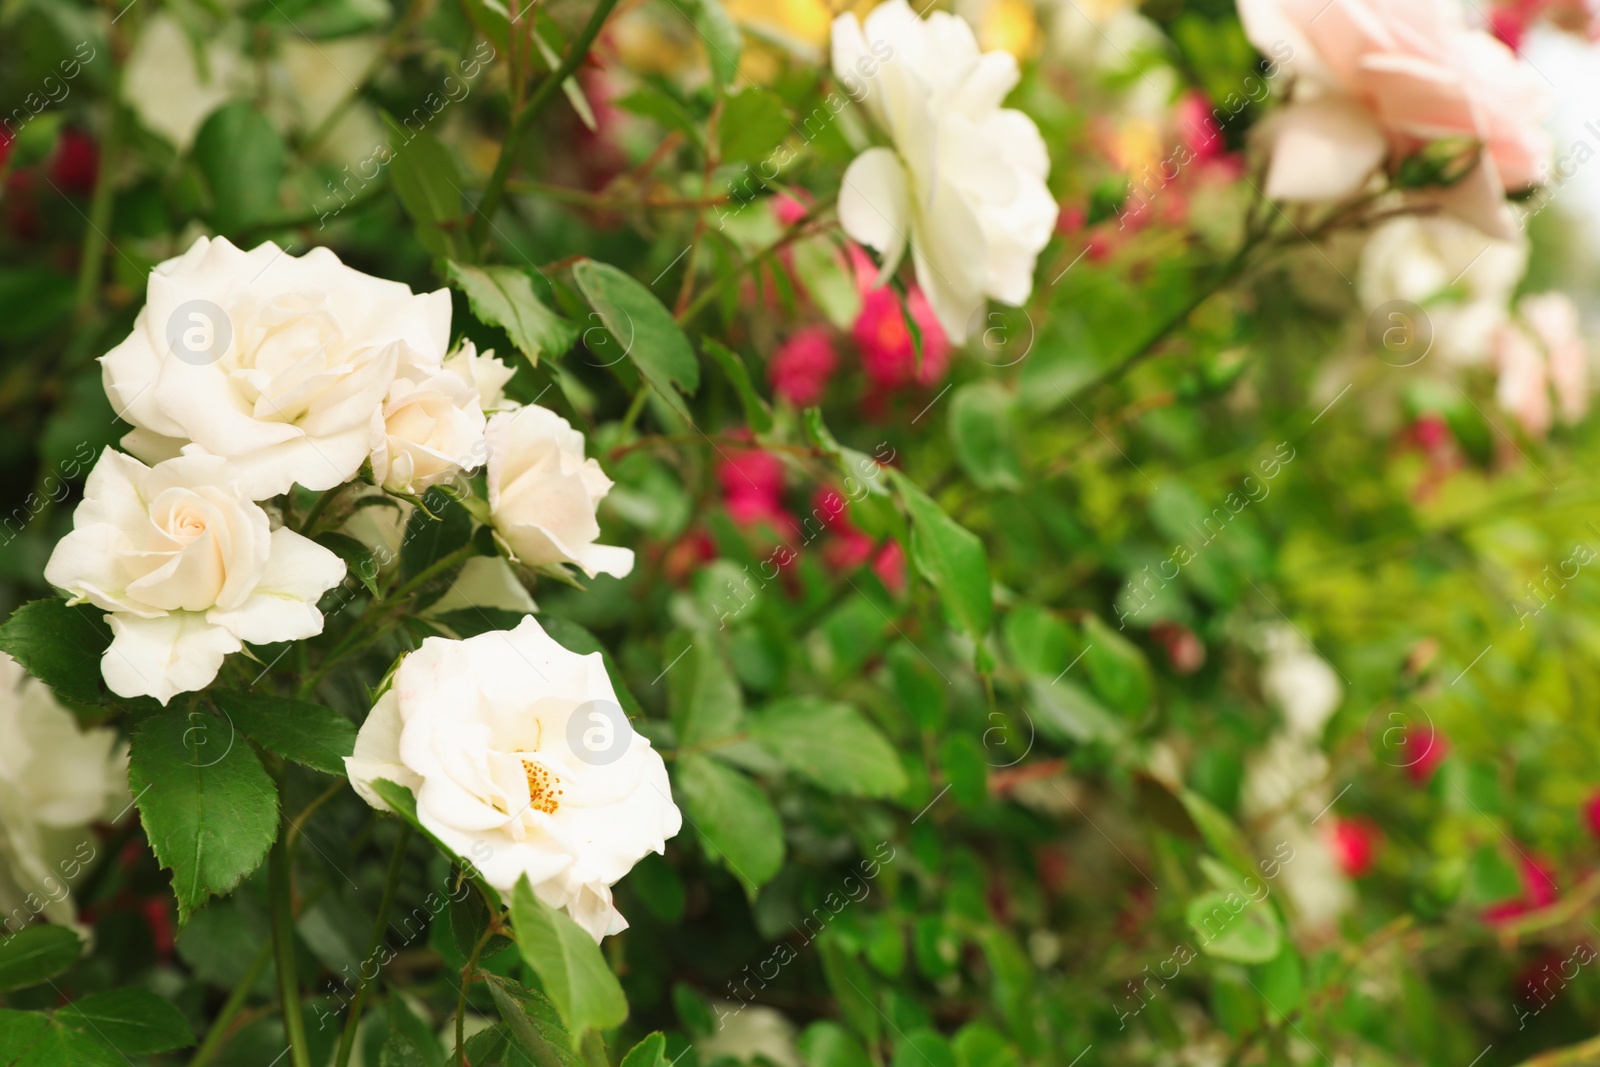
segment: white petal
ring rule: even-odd
[[[391,687],[375,704],[359,731],[352,756],[345,759],[347,773],[355,790],[372,807],[385,811],[392,810],[371,787],[371,783],[380,779],[392,781],[416,792],[421,785],[421,778],[400,762],[400,738],[402,727],[400,704],[396,691]]]
[[[1292,105],[1280,114],[1271,129],[1275,136],[1265,193],[1269,198],[1290,201],[1316,201],[1339,200],[1358,193],[1387,154],[1387,142],[1371,113],[1349,98],[1327,97]]]
[[[152,696],[165,705],[175,694],[200,690],[213,681],[226,655],[240,650],[242,644],[229,630],[209,624],[201,614],[177,612],[149,620],[117,612],[107,617],[115,639],[102,657],[102,674],[112,691],[123,697]]]
[[[841,226],[850,237],[880,253],[884,262],[877,284],[882,284],[894,271],[904,253],[910,229],[910,212],[908,182],[905,168],[895,153],[886,148],[876,147],[868,150],[853,160],[843,176],[838,209]]]

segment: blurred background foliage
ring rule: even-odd
[[[849,1065],[1361,1063],[1508,1064],[1595,1038],[1600,984],[1594,973],[1600,673],[1593,423],[1533,431],[1497,404],[1493,371],[1428,357],[1404,367],[1373,346],[1360,277],[1369,229],[1322,232],[1261,202],[1247,136],[1272,104],[1245,91],[1263,69],[1227,1],[957,0],[986,46],[1014,50],[1025,73],[1011,100],[1041,125],[1063,214],[1027,308],[1000,310],[954,352],[904,289],[864,292],[829,209],[839,173],[863,138],[858,115],[828,109],[827,8],[814,0],[621,2],[586,63],[512,149],[515,173],[492,217],[477,203],[506,143],[511,109],[587,22],[590,5],[551,0],[512,23],[495,0],[9,1],[0,6],[0,175],[0,451],[5,513],[0,594],[5,609],[48,592],[40,575],[95,455],[127,431],[105,399],[94,360],[130,330],[149,270],[203,233],[334,249],[351,266],[425,290],[447,283],[442,260],[509,266],[574,326],[571,351],[520,362],[510,394],[556,408],[583,428],[616,487],[602,518],[642,559],[631,578],[534,590],[553,634],[606,648],[638,723],[665,750],[690,826],[618,887],[633,928],[604,946],[630,997],[626,1041],[663,1029],[671,1062]],[[62,982],[78,993],[134,982],[172,999],[202,1031],[232,991],[243,1006],[213,1062],[267,1065],[283,1046],[266,960],[265,873],[176,931],[165,881],[133,828],[78,896],[96,948]],[[369,915],[397,829],[344,792],[318,809],[300,857],[302,973],[320,976],[306,1014],[319,1056],[331,1051],[340,972],[361,960]],[[426,1063],[443,1063],[469,907],[429,910],[449,863],[414,841],[398,907],[427,925],[390,963],[361,1042],[369,1065],[395,1029]],[[704,357],[693,399],[646,390],[573,277],[575,256],[617,265],[677,311]],[[983,543],[995,601],[967,618],[907,563],[907,515],[920,526],[916,488]],[[1593,215],[1578,191],[1533,217],[1531,266],[1517,292],[1562,291],[1594,308]],[[457,289],[455,322],[480,348],[519,349]],[[1147,177],[1181,143],[1197,160],[1172,181]],[[360,717],[366,692],[323,687],[318,699]],[[1220,929],[1208,920],[1240,890],[1259,901]],[[326,783],[295,770],[289,807],[308,805]],[[370,654],[373,684],[419,629]],[[857,454],[892,465],[850,492]],[[1215,107],[1244,91],[1227,122],[1197,137]],[[485,966],[510,976],[522,966],[508,949]],[[498,1017],[482,986],[471,1009]]]

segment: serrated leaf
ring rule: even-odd
[[[549,907],[537,898],[525,876],[520,878],[511,895],[511,915],[519,949],[526,964],[534,970],[571,1034],[574,1049],[583,1033],[591,1029],[608,1029],[621,1024],[627,1018],[628,1004],[618,981],[604,959],[595,940],[566,913]]]
[[[620,1067],[668,1067],[665,1036],[659,1030],[652,1033],[633,1047],[622,1060]]]
[[[553,1005],[539,993],[514,987],[496,976],[487,976],[485,982],[504,1022],[506,1041],[539,1067],[584,1067],[583,1061],[571,1050],[572,1038],[561,1024]]]
[[[744,886],[750,897],[776,874],[783,864],[785,847],[781,820],[767,795],[747,776],[706,756],[692,753],[681,756],[673,783],[696,830],[712,852]]]
[[[675,387],[690,396],[698,390],[700,379],[698,362],[687,338],[670,313],[645,286],[613,266],[585,258],[573,267],[574,278],[615,345],[635,363],[646,379],[669,400]]]
[[[127,1067],[128,1059],[103,1041],[36,1013],[0,1010],[0,1065],[7,1067]]]
[[[754,388],[743,360],[730,349],[711,338],[701,338],[701,349],[714,360],[739,397],[749,428],[757,434],[767,433],[773,426],[771,411],[766,402]]]
[[[65,971],[75,963],[82,950],[82,944],[77,934],[69,928],[49,925],[30,925],[13,932],[3,926],[4,936],[0,938],[0,992],[37,984]]]
[[[82,703],[96,703],[115,698],[102,683],[100,659],[112,640],[101,612],[87,605],[69,606],[60,599],[45,599],[27,603],[15,611],[0,627],[0,649],[9,654],[33,676],[48,684],[63,698]]]
[[[371,548],[354,537],[335,531],[328,531],[318,535],[314,541],[333,552],[346,564],[347,572],[356,577],[375,598],[379,593],[377,582],[379,567]]]
[[[451,261],[446,264],[446,274],[449,281],[466,294],[473,313],[481,320],[504,329],[511,340],[535,365],[542,356],[557,357],[563,355],[571,348],[579,333],[577,325],[557,315],[535,293],[532,280],[523,270],[505,266],[474,267]]]
[[[320,705],[273,695],[223,689],[212,694],[214,702],[244,735],[267,749],[295,762],[325,773],[342,776],[346,773],[343,759],[353,754],[357,731],[355,725],[342,714]]]
[[[389,163],[391,183],[405,210],[415,223],[418,240],[431,254],[457,260],[468,252],[462,209],[461,177],[450,154],[431,132],[408,130],[386,113],[384,118],[394,136],[394,153]]]
[[[212,895],[225,895],[264,861],[278,831],[278,799],[275,785],[244,738],[236,736],[231,726],[208,713],[195,711],[185,715],[174,712],[153,715],[145,719],[132,736],[129,777],[144,828],[161,867],[171,871],[182,923]]]
[[[105,1041],[124,1053],[143,1054],[163,1052],[195,1044],[195,1035],[187,1019],[168,1001],[146,990],[130,988],[85,995],[55,1014],[56,1022]]]
[[[749,717],[748,733],[782,764],[826,790],[845,795],[880,797],[896,795],[907,786],[907,779],[894,746],[865,716],[849,705],[811,697],[796,697],[777,702]]]

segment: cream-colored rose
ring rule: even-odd
[[[1487,31],[1469,26],[1461,0],[1239,0],[1239,13],[1250,41],[1292,75],[1293,103],[1270,119],[1267,131],[1274,141],[1265,192],[1273,198],[1295,201],[1339,200],[1357,194],[1386,159],[1408,156],[1431,142],[1447,139],[1482,143],[1481,157],[1472,172],[1452,187],[1429,194],[1437,202],[1491,236],[1510,241],[1516,233],[1504,192],[1533,186],[1550,162],[1554,140],[1541,124],[1551,102],[1546,83],[1536,71]]]
[[[243,491],[229,462],[190,445],[181,456],[150,467],[108,448],[87,478],[84,499],[74,514],[74,529],[58,543],[45,569],[46,580],[71,594],[74,603],[88,602],[105,611],[114,639],[102,658],[102,673],[111,690],[124,697],[153,696],[164,704],[178,693],[202,689],[214,679],[226,654],[241,650],[242,642],[267,643],[306,638],[321,632],[323,622],[316,601],[344,577],[345,565],[334,553],[286,528],[271,530],[268,514]]]
[[[584,437],[559,415],[536,405],[494,415],[487,426],[487,490],[494,528],[517,562],[532,567],[572,562],[592,578],[598,572],[623,577],[632,571],[635,556],[630,549],[594,544],[600,532],[594,512],[613,484],[604,474],[596,460],[584,458]]]
[[[0,940],[38,918],[57,923],[72,923],[76,915],[71,896],[75,881],[101,859],[101,842],[89,831],[89,824],[116,815],[128,805],[125,747],[117,744],[116,730],[106,728],[81,729],[73,715],[59,704],[47,686],[28,676],[10,656],[0,652]]]
[[[1369,312],[1391,301],[1404,300],[1425,308],[1432,333],[1432,351],[1457,365],[1476,365],[1488,360],[1493,335],[1509,318],[1511,298],[1527,270],[1529,251],[1525,236],[1508,241],[1487,239],[1471,226],[1451,216],[1405,217],[1390,220],[1373,233],[1362,250],[1359,293]]]
[[[449,481],[462,472],[483,465],[485,422],[477,388],[454,370],[423,366],[403,366],[371,423],[372,449],[370,459],[374,480],[387,490],[416,496],[429,487]]]
[[[489,413],[516,409],[521,404],[505,396],[504,389],[514,375],[514,369],[495,357],[493,349],[479,353],[472,341],[463,341],[455,352],[446,358],[445,366],[477,389],[482,410]]]
[[[681,826],[662,758],[623,716],[600,654],[575,655],[552,640],[531,616],[514,630],[489,632],[467,640],[428,639],[400,662],[391,687],[381,695],[360,731],[346,769],[357,792],[377,809],[389,810],[371,785],[382,778],[412,790],[420,823],[456,854],[473,863],[489,884],[506,893],[525,875],[542,902],[565,910],[597,940],[628,925],[612,903],[611,887],[649,852],[660,852]]]
[[[943,11],[921,20],[905,0],[887,0],[860,22],[854,14],[841,15],[832,26],[832,63],[842,90],[858,101],[892,147],[873,147],[859,155],[844,173],[839,199],[839,219],[847,235],[883,254],[880,284],[898,267],[909,241],[917,278],[948,338],[961,343],[987,298],[1018,306],[1031,295],[1036,257],[1053,233],[1058,208],[1046,185],[1050,160],[1038,128],[1026,114],[999,106],[1020,78],[1016,58],[1004,51],[981,52],[969,24]]]
[[[149,276],[146,302],[129,337],[101,359],[106,390],[116,412],[136,428],[123,445],[148,463],[172,456],[188,441],[231,460],[249,498],[259,500],[287,491],[293,483],[321,491],[351,480],[371,452],[371,420],[402,366],[439,369],[449,340],[451,307],[446,291],[415,295],[405,285],[376,278],[344,266],[331,251],[319,247],[298,258],[267,242],[246,253],[222,238],[200,238],[184,255],[160,264]]]

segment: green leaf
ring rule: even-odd
[[[1012,492],[1022,488],[1024,475],[1016,438],[1018,419],[1015,401],[1004,388],[994,382],[978,381],[959,387],[951,398],[949,431],[958,461],[975,483],[983,489]]]
[[[487,976],[485,982],[504,1022],[506,1040],[538,1067],[585,1067],[584,1063],[571,1049],[574,1039],[561,1023],[554,1005],[542,994],[516,987],[495,976]]]
[[[379,568],[371,548],[354,537],[335,531],[328,531],[318,535],[314,541],[333,552],[346,563],[347,573],[356,577],[375,598],[379,595],[377,580]]]
[[[380,1050],[379,1059],[379,1067],[426,1067],[421,1054],[413,1044],[397,1030],[391,1030]]]
[[[595,940],[563,911],[550,908],[537,898],[525,875],[512,890],[511,915],[519,949],[526,964],[534,970],[571,1034],[575,1049],[583,1033],[591,1029],[606,1030],[621,1024],[627,1018],[628,1004],[618,981],[606,963]]]
[[[872,1062],[860,1041],[844,1027],[831,1021],[818,1021],[807,1027],[798,1040],[798,1050],[807,1067],[872,1067]]]
[[[288,150],[270,120],[247,99],[228,103],[212,112],[196,134],[192,157],[209,184],[213,200],[211,220],[219,231],[231,232],[278,214],[278,188],[287,168]]]
[[[622,1060],[620,1067],[668,1067],[665,1036],[659,1030],[652,1033],[633,1047]]]
[[[523,612],[506,609],[470,607],[436,614],[429,612],[428,620],[442,624],[462,639],[473,637],[488,632],[514,629],[526,617]]]
[[[773,426],[771,411],[766,402],[754,388],[743,360],[735,353],[715,340],[705,336],[701,341],[702,350],[712,358],[734,389],[739,398],[749,428],[757,434],[767,433]]]
[[[833,992],[840,1011],[848,1024],[870,1044],[875,1044],[880,1037],[883,1018],[872,994],[873,982],[867,968],[842,948],[836,936],[823,936],[816,941],[827,985]]]
[[[825,790],[846,795],[880,797],[896,795],[908,784],[897,751],[887,738],[858,711],[849,705],[813,697],[794,697],[774,703],[750,718],[749,734],[782,764]]]
[[[170,870],[182,923],[213,894],[226,894],[263,862],[278,832],[277,790],[248,743],[228,724],[207,713],[170,711],[145,718],[132,736],[129,777],[144,828],[161,867]]]
[[[0,1010],[0,1063],[7,1067],[127,1067],[128,1058],[101,1040],[36,1013]]]
[[[0,927],[3,934],[0,943],[0,992],[38,984],[65,971],[75,963],[81,953],[82,945],[78,935],[69,928],[49,925],[30,925],[13,932],[8,927]]]
[[[541,356],[557,357],[567,353],[580,332],[575,324],[555,314],[536,295],[531,277],[522,270],[504,266],[474,267],[451,261],[445,265],[447,279],[466,294],[473,313],[482,321],[503,328],[512,342],[536,365]]]
[[[1270,961],[1254,968],[1253,980],[1274,1018],[1281,1020],[1292,1014],[1300,1007],[1303,994],[1303,978],[1300,957],[1293,944],[1285,937],[1280,953]]]
[[[472,519],[466,508],[442,489],[434,486],[423,495],[423,506],[414,510],[408,520],[401,549],[401,576],[404,581],[410,581],[436,562],[467,544],[472,534]]]
[[[1152,699],[1153,685],[1149,666],[1141,650],[1092,614],[1084,624],[1085,651],[1083,664],[1096,692],[1114,709],[1131,716],[1139,715],[1147,710]]]
[[[890,1067],[956,1067],[955,1056],[947,1041],[934,1030],[920,1029],[906,1033],[897,1045]]]
[[[9,654],[32,675],[51,686],[63,698],[81,703],[98,703],[115,697],[102,683],[100,660],[112,641],[102,613],[88,605],[70,606],[58,598],[30,602],[15,611],[0,627],[0,649]]]
[[[217,706],[243,734],[263,747],[297,763],[336,776],[345,776],[344,758],[353,754],[357,731],[355,725],[342,714],[320,705],[266,694],[223,690],[211,694]]]
[[[692,396],[700,383],[699,365],[687,338],[670,313],[646,287],[615,267],[586,258],[573,267],[574,278],[609,334],[625,355],[632,359],[646,379],[669,400],[673,386]]]
[[[893,475],[912,522],[911,557],[919,572],[933,584],[953,619],[976,640],[981,641],[989,629],[992,612],[992,594],[986,554],[983,544],[977,537],[954,521],[929,497],[896,469]]]
[[[1269,961],[1278,955],[1282,944],[1282,935],[1274,911],[1263,903],[1254,903],[1240,892],[1215,890],[1204,893],[1192,899],[1186,909],[1186,920],[1199,939],[1198,945],[1202,952],[1232,962],[1257,964]]]
[[[394,137],[390,142],[395,151],[389,166],[392,184],[406,211],[416,224],[418,239],[430,253],[450,259],[461,259],[467,252],[461,205],[462,180],[451,155],[429,131],[410,131],[386,113],[384,117]]]
[[[680,747],[688,747],[722,739],[738,732],[745,714],[741,689],[720,654],[704,639],[692,644],[682,660],[669,668],[669,710]]]
[[[163,1052],[195,1044],[195,1035],[187,1019],[167,1000],[143,989],[128,988],[82,996],[55,1014],[56,1022],[103,1040],[124,1053],[145,1054]]]
[[[1065,672],[1077,654],[1071,632],[1065,623],[1050,611],[1037,605],[1024,602],[1016,605],[1003,619],[1003,635],[1013,664],[1024,672],[1054,680]]]
[[[651,82],[641,82],[633,91],[615,101],[617,107],[636,115],[653,120],[665,128],[683,133],[692,144],[699,146],[702,142],[702,134],[697,121],[682,102],[658,85]]]
[[[694,23],[705,46],[710,68],[718,86],[724,89],[732,83],[737,74],[743,43],[739,28],[718,0],[699,0]]]
[[[813,302],[836,329],[849,331],[860,314],[862,299],[851,268],[829,236],[818,235],[793,242],[791,256],[795,275]]]
[[[775,808],[764,792],[744,774],[703,755],[691,753],[680,757],[674,783],[694,827],[711,850],[744,886],[750,897],[776,874],[782,866],[785,849],[782,824]]]
[[[420,823],[417,813],[415,796],[410,789],[387,779],[376,779],[371,784],[372,790],[389,806],[393,813],[406,822],[416,831],[432,843],[440,852],[465,868],[472,869],[471,859],[459,855]],[[491,900],[497,912],[502,905],[499,893],[491,886],[479,880],[478,886]]]
[[[783,100],[770,90],[750,86],[727,98],[718,128],[721,157],[724,163],[738,163],[764,159],[774,151],[792,129],[787,117]]]

